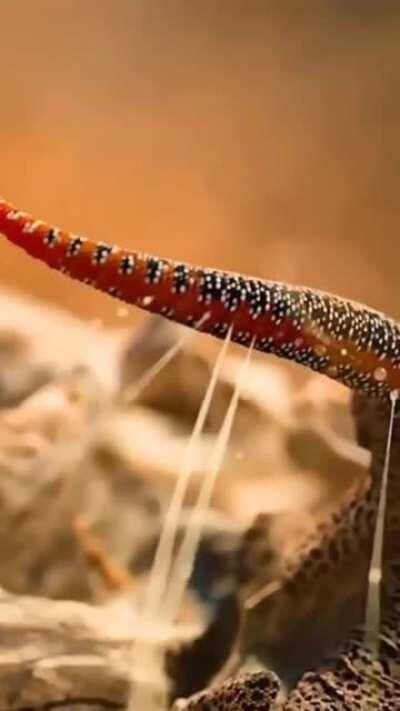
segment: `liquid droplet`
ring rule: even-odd
[[[381,382],[385,381],[387,377],[388,374],[386,369],[382,367],[377,367],[374,371],[373,376],[376,381]]]
[[[123,318],[127,317],[129,313],[129,309],[128,308],[123,306],[124,307],[119,307],[117,310],[117,317],[119,318]]]

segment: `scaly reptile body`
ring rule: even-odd
[[[121,249],[115,246],[96,242],[65,232],[33,218],[0,199],[0,232],[12,242],[51,267],[120,299],[193,328],[201,324],[201,330],[223,339],[232,326],[232,340],[245,346],[253,343],[255,348],[299,363],[337,380],[367,397],[388,401],[391,392],[400,389],[400,326],[393,320],[364,306],[307,288],[290,286],[210,269],[202,269]],[[336,710],[359,709],[400,709],[400,686],[397,660],[400,654],[399,625],[399,588],[395,574],[388,596],[383,623],[380,659],[374,662],[362,642],[353,639],[332,669],[306,675],[283,705],[278,700],[278,685],[272,675],[263,674],[232,681],[215,692],[206,692],[185,704],[186,709],[220,709],[242,711],[271,708]],[[377,499],[373,489],[352,505],[343,509],[342,514],[315,544],[334,551],[340,562],[349,546],[340,546],[340,540],[353,540],[365,527],[365,522],[375,520]],[[312,565],[311,553],[301,563],[298,570],[309,579],[318,574],[318,566]]]

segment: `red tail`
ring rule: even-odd
[[[16,210],[6,202],[0,199],[0,230],[9,240],[49,266],[120,299],[178,322],[194,327],[201,322],[201,330],[223,338],[232,324],[232,340],[247,346],[254,340],[255,348],[295,361],[340,381],[346,385],[367,395],[387,398],[392,390],[400,389],[400,327],[396,322],[365,307],[319,292],[208,269],[202,269],[121,249],[115,246],[96,242],[59,230]]]

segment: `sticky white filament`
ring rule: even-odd
[[[400,393],[396,390],[391,392],[391,410],[381,484],[371,560],[369,569],[368,586],[366,609],[366,621],[365,642],[368,647],[376,659],[379,655],[379,636],[381,621],[381,590],[382,568],[387,490],[394,420],[397,401]]]

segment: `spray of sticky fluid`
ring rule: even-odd
[[[171,631],[192,571],[205,517],[224,457],[232,427],[242,385],[253,348],[248,351],[243,364],[223,423],[212,454],[208,472],[205,476],[184,537],[174,563],[173,552],[181,513],[190,478],[196,466],[196,456],[199,442],[209,410],[216,385],[219,379],[231,336],[230,328],[220,351],[191,436],[187,447],[182,466],[167,513],[150,576],[142,617],[142,624],[156,626],[168,636]],[[160,668],[162,662],[159,647],[151,641],[135,640],[131,654],[132,690],[129,706],[130,711],[143,708],[156,710],[162,707],[162,697],[163,690],[159,691],[150,684],[141,683],[142,678],[146,678],[146,670]]]
[[[385,455],[376,524],[373,543],[373,547],[369,572],[366,611],[366,622],[365,643],[372,653],[375,659],[379,658],[379,635],[381,623],[381,588],[385,519],[387,492],[394,421],[397,403],[399,398],[399,391],[395,390],[390,394],[391,404],[391,408]]]

